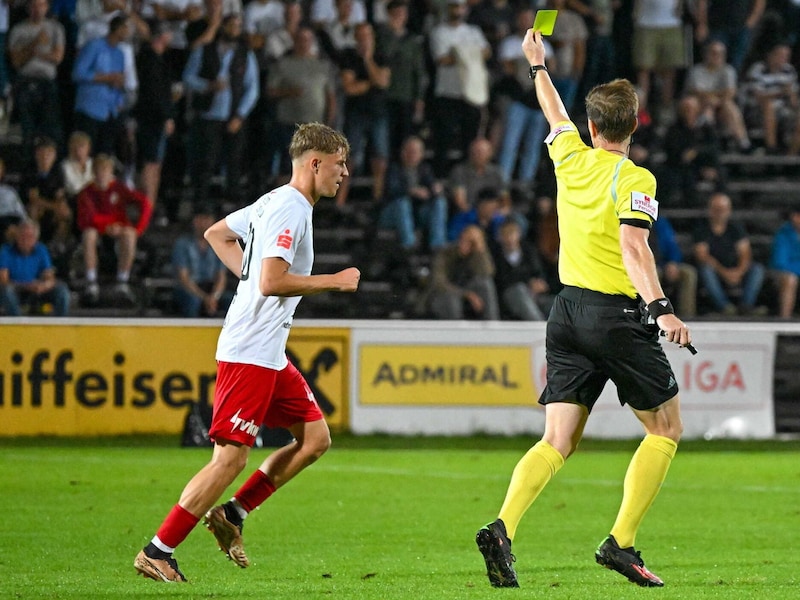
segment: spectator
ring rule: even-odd
[[[162,23],[154,27],[149,41],[141,46],[136,58],[136,62],[140,84],[138,99],[133,111],[136,121],[138,159],[141,166],[141,188],[144,193],[155,205],[158,201],[162,165],[166,152],[168,139],[175,131],[175,97],[169,66],[166,60],[165,54],[173,34],[171,30]]]
[[[339,64],[341,54],[348,48],[354,48],[356,44],[355,37],[355,26],[360,23],[366,22],[364,18],[360,19],[354,11],[355,0],[336,0],[336,9],[335,18],[316,28],[324,52],[334,63]]]
[[[496,271],[494,278],[495,284],[500,301],[501,314],[509,318],[528,321],[541,321],[546,319],[545,312],[552,303],[552,298],[541,262],[535,249],[522,239],[520,224],[511,217],[500,224],[496,243],[490,244]]]
[[[263,66],[268,64],[271,68],[275,61],[291,52],[294,46],[296,34],[304,24],[304,16],[301,2],[293,0],[288,0],[281,3],[283,9],[282,24],[279,28],[272,30],[266,39],[262,50]],[[312,55],[318,55],[319,50],[316,36],[313,36]]]
[[[726,62],[726,47],[721,41],[711,41],[703,48],[703,61],[689,68],[685,83],[685,92],[698,98],[701,104],[701,109],[709,122],[719,124],[723,134],[734,139],[739,150],[745,152],[750,150],[751,144],[741,111],[736,101],[737,87],[737,77],[735,69]]]
[[[675,298],[677,311],[685,318],[694,318],[697,313],[696,305],[697,293],[697,270],[691,265],[684,262],[682,253],[676,239],[675,232],[668,218],[662,214],[655,221],[649,237],[649,244],[653,252],[657,268],[659,279],[666,297]]]
[[[567,7],[583,17],[589,33],[586,43],[586,59],[579,97],[585,97],[594,86],[614,79],[618,70],[615,61],[614,41],[613,36],[615,11],[620,8],[621,4],[618,0],[567,0]]]
[[[206,25],[212,25],[214,29],[207,41],[212,40],[222,16],[222,0],[212,0],[213,7],[209,6],[204,7],[204,0],[143,0],[140,14],[146,21],[160,21],[168,23],[173,34],[171,39],[170,46],[166,53],[167,60],[171,67],[172,79],[179,80],[189,54],[190,35],[188,31],[190,22],[200,31],[197,35],[191,35],[193,39],[207,29]],[[204,18],[209,20],[205,23],[201,24]]]
[[[364,22],[355,26],[356,47],[342,52],[340,59],[340,78],[345,97],[344,114],[344,132],[351,145],[348,170],[353,176],[363,172],[367,145],[370,149],[369,162],[372,179],[372,198],[378,202],[382,197],[389,150],[389,122],[386,91],[392,74],[386,57],[376,50],[374,31],[371,24]],[[345,204],[349,192],[350,178],[344,178],[336,198],[336,204],[340,207]]]
[[[241,38],[242,20],[237,16],[223,17],[222,27],[215,43],[196,48],[191,53],[184,72],[183,80],[187,88],[193,92],[192,103],[197,115],[192,124],[192,138],[190,162],[195,189],[195,201],[200,204],[207,202],[209,196],[210,178],[216,171],[224,151],[224,162],[226,169],[225,193],[229,200],[235,203],[241,200],[240,180],[246,139],[245,128],[247,120],[259,97],[259,76],[256,58]]]
[[[122,113],[126,106],[125,83],[125,55],[119,46],[129,38],[130,34],[127,17],[119,14],[110,21],[108,34],[104,37],[95,39],[89,42],[79,51],[74,65],[72,77],[76,85],[75,113],[74,122],[76,129],[86,132],[92,140],[92,147],[99,153],[116,154],[122,136],[124,124]]]
[[[798,282],[800,275],[800,207],[789,208],[787,220],[774,235],[771,260],[771,268],[778,272],[778,316],[786,319],[791,318],[794,312],[797,300]]]
[[[5,49],[0,54],[0,121],[7,120],[9,111],[8,98],[11,89],[9,67],[7,60],[6,53],[8,49],[9,15],[9,5],[6,0],[0,3],[0,48]]]
[[[136,302],[129,283],[135,257],[138,240],[148,226],[152,212],[152,203],[145,195],[124,185],[114,177],[114,159],[107,155],[99,153],[94,160],[94,180],[79,193],[77,200],[77,221],[82,237],[86,278],[85,301],[91,304],[97,303],[100,296],[98,280],[98,244],[105,240],[116,240],[117,267],[115,293],[121,299],[130,303]],[[139,214],[135,224],[131,219],[128,212],[135,208]]]
[[[384,205],[378,221],[379,227],[396,230],[401,244],[404,248],[410,250],[418,246],[416,230],[421,228],[427,235],[428,248],[432,251],[438,251],[446,242],[447,202],[443,192],[443,187],[435,178],[430,164],[424,160],[425,148],[423,140],[416,136],[411,136],[404,141],[401,148],[399,162],[390,163],[387,175]]]
[[[697,190],[699,182],[705,182],[714,187],[721,188],[725,180],[723,169],[719,161],[720,145],[715,128],[703,118],[700,102],[695,96],[685,96],[678,103],[678,120],[668,128],[664,143],[666,158],[662,172],[661,182],[666,206],[698,207]]]
[[[750,241],[744,228],[740,223],[731,220],[732,209],[730,197],[720,191],[711,195],[708,205],[708,217],[699,224],[694,235],[694,254],[698,269],[699,281],[708,294],[714,309],[726,316],[737,315],[737,308],[734,303],[738,297],[739,314],[759,316],[766,314],[766,307],[755,305],[763,283],[765,270],[763,265],[753,261]]]
[[[491,243],[496,239],[499,226],[506,218],[501,211],[501,201],[500,194],[497,188],[486,187],[479,191],[474,207],[467,211],[459,213],[453,216],[448,225],[448,241],[456,241],[467,226],[476,225],[482,230],[487,240]]]
[[[696,19],[695,36],[699,42],[703,42],[707,39],[719,40],[729,49],[730,63],[737,73],[741,70],[748,53],[754,32],[763,15],[767,4],[766,0],[699,0],[696,4],[695,21]]]
[[[226,311],[233,297],[232,293],[226,289],[227,279],[227,269],[205,239],[203,233],[216,221],[213,211],[201,207],[192,217],[192,232],[179,237],[173,246],[171,262],[175,272],[176,280],[174,291],[174,301],[180,315],[189,318],[196,318],[202,316],[215,317]]]
[[[582,18],[575,12],[566,8],[566,0],[548,0],[547,4],[548,8],[558,10],[558,18],[550,41],[555,51],[553,56],[555,67],[549,74],[558,92],[567,111],[571,110],[575,100],[586,63],[586,41],[589,34]]]
[[[277,170],[283,175],[289,175],[291,168],[287,150],[297,124],[315,122],[330,124],[334,122],[336,110],[334,67],[328,60],[319,56],[316,52],[316,38],[313,30],[307,27],[300,27],[295,34],[292,51],[276,61],[270,70],[267,86],[267,98],[274,104],[275,114],[275,126],[270,133],[273,140],[270,146],[275,154],[280,153],[280,166],[276,169],[272,166],[276,157],[268,154],[267,169],[274,176]]]
[[[764,143],[768,153],[778,153],[781,146],[787,147],[789,154],[800,154],[800,100],[798,100],[798,77],[796,69],[791,63],[791,48],[785,44],[778,44],[768,52],[766,59],[753,64],[747,73],[745,119],[749,127],[762,126],[764,133]]]
[[[52,304],[52,314],[65,317],[68,313],[70,296],[68,286],[56,279],[49,253],[45,245],[39,241],[39,226],[35,221],[25,220],[19,225],[15,241],[4,244],[0,249],[0,306],[7,316],[20,316],[22,306],[28,305],[32,313],[44,312],[46,303]]]
[[[558,262],[560,239],[555,202],[551,196],[543,195],[536,198],[532,229],[533,233],[531,238],[541,260],[545,279],[552,295],[557,294],[563,287],[560,281],[558,271]]]
[[[435,86],[433,92],[433,105],[428,116],[431,123],[434,155],[434,169],[437,177],[445,177],[451,165],[450,150],[455,151],[458,161],[466,157],[469,146],[478,136],[485,118],[484,111],[489,99],[489,80],[486,62],[491,57],[491,48],[479,27],[465,23],[466,0],[447,0],[446,19],[432,28],[429,35],[430,54],[435,64]]]
[[[466,212],[475,206],[479,191],[486,188],[492,188],[498,191],[502,195],[507,195],[508,191],[502,171],[496,164],[492,163],[493,149],[491,142],[484,138],[477,138],[470,143],[468,158],[455,165],[450,172],[448,180],[448,186],[455,213]]]
[[[73,131],[68,140],[68,155],[61,161],[61,166],[65,193],[68,201],[74,200],[79,192],[93,179],[93,173],[91,151],[91,138],[83,131]]]
[[[499,308],[496,289],[493,278],[495,269],[483,232],[478,226],[472,225],[464,229],[456,242],[444,247],[435,254],[432,265],[430,285],[427,298],[427,306],[436,319],[461,319],[468,317],[484,320],[499,320]]]
[[[675,82],[677,69],[685,68],[687,63],[684,47],[682,13],[682,0],[634,0],[633,60],[637,75],[637,84],[640,97],[640,108],[654,115],[650,101],[651,81],[651,73],[655,73],[659,80],[660,94],[659,111],[656,120],[661,126],[667,126],[674,120],[673,111],[673,101],[675,94]]]
[[[478,26],[491,46],[493,55],[495,55],[498,45],[502,39],[506,38],[510,33],[515,20],[515,11],[509,0],[482,0],[470,6],[467,18],[467,23]],[[529,26],[534,22],[530,21]]]
[[[425,97],[428,84],[423,43],[421,36],[408,31],[407,26],[409,10],[407,0],[390,0],[387,6],[387,22],[376,30],[376,46],[386,58],[391,74],[389,86],[386,91],[387,110],[389,117],[389,136],[392,159],[397,161],[402,142],[412,135],[424,119]]]
[[[57,164],[57,153],[56,142],[50,138],[40,137],[35,140],[34,159],[34,166],[22,176],[22,196],[26,199],[28,215],[39,224],[41,241],[48,246],[52,257],[61,272],[65,266],[62,262],[66,257],[72,246],[73,212],[66,199],[65,187],[63,173]]]
[[[16,233],[17,226],[24,220],[28,218],[25,208],[16,189],[3,181],[5,174],[5,161],[0,157],[0,245],[7,242],[12,242]]]
[[[48,136],[59,145],[63,142],[57,79],[58,66],[63,61],[65,52],[65,34],[63,26],[55,20],[47,17],[49,6],[48,0],[28,0],[29,18],[17,23],[9,32],[8,51],[12,66],[16,71],[13,98],[18,113],[23,139],[23,156],[30,156],[34,138],[40,135]]]
[[[285,4],[283,0],[253,0],[245,6],[243,17],[243,28],[248,45],[256,54],[262,67],[278,56],[270,57],[267,52],[267,44],[272,33],[284,27],[285,9]],[[289,1],[286,5],[293,3]]]
[[[522,41],[534,18],[534,11],[525,7],[517,13],[515,33],[508,36],[500,43],[498,54],[504,77],[498,86],[502,86],[502,92],[508,96],[510,102],[504,116],[504,124],[498,160],[499,165],[507,182],[515,179],[523,188],[533,185],[538,168],[547,126],[544,115],[538,105],[529,74],[529,64],[522,51]],[[549,43],[545,42],[549,68],[553,69],[552,50]]]
[[[341,0],[313,0],[310,5],[310,21],[313,27],[318,30],[337,21],[341,15]],[[350,5],[347,9],[350,14],[349,21],[350,26],[367,21],[367,12],[363,0],[346,0]]]

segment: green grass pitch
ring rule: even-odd
[[[522,521],[514,546],[521,590],[496,590],[489,586],[474,540],[476,529],[496,516],[515,462],[534,440],[524,438],[408,439],[335,435],[331,451],[247,518],[244,536],[252,567],[242,571],[218,552],[212,535],[199,526],[175,553],[189,584],[161,584],[136,576],[131,561],[149,539],[187,481],[209,458],[210,450],[177,448],[173,439],[87,440],[0,440],[0,599],[140,599],[144,598],[409,600],[511,598],[584,599],[797,599],[800,595],[800,443],[688,442],[682,445],[662,490],[639,533],[637,544],[648,566],[666,581],[664,589],[641,589],[594,563],[593,550],[609,530],[619,504],[623,474],[637,442],[584,442]],[[257,448],[237,486],[269,451]]]

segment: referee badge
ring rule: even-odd
[[[645,213],[655,220],[657,219],[658,213],[658,202],[651,196],[642,192],[637,192],[635,191],[631,193],[631,210]]]

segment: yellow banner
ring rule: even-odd
[[[0,435],[107,435],[137,433],[178,433],[182,430],[188,406],[193,401],[213,403],[216,373],[215,352],[219,326],[197,327],[176,325],[159,326],[131,324],[117,326],[84,324],[0,325]],[[347,425],[347,391],[349,331],[345,329],[308,328],[292,331],[288,351],[320,401],[332,427],[339,428]]]
[[[474,346],[470,347],[425,345],[416,346],[364,344],[360,346],[360,367],[359,402],[366,405],[472,405],[497,406],[532,405],[538,398],[533,381],[532,352],[530,346]]]

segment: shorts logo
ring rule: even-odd
[[[278,235],[277,242],[277,246],[287,249],[290,249],[291,245],[293,241],[290,230],[286,229],[283,234]]]
[[[256,437],[260,429],[260,428],[253,420],[245,421],[239,417],[241,409],[229,420],[233,425],[231,429],[232,433],[236,431],[237,429],[244,432],[252,437]]]
[[[650,196],[644,193],[635,191],[631,193],[631,209],[634,211],[642,212],[648,215],[653,219],[657,219],[658,213],[658,202]]]

